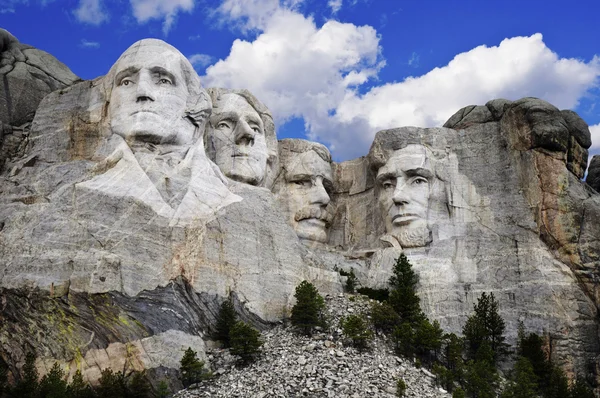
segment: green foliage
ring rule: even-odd
[[[463,389],[459,387],[453,391],[452,398],[465,398],[465,393]]]
[[[466,390],[471,397],[484,398],[495,398],[497,393],[495,393],[499,379],[495,365],[494,358],[494,354],[490,346],[489,342],[484,340],[481,344],[475,356],[475,360],[470,360],[466,365],[465,380]]]
[[[249,325],[242,321],[238,321],[232,328],[230,332],[231,354],[239,356],[243,363],[248,363],[255,359],[260,352],[260,349],[264,342],[260,338],[260,332]]]
[[[369,342],[373,336],[372,332],[368,328],[367,323],[363,319],[363,318],[357,315],[350,315],[341,321],[341,326],[343,333],[346,338],[351,340],[354,346],[361,350],[366,348]]]
[[[305,280],[300,283],[296,288],[294,297],[296,298],[296,304],[292,307],[291,321],[294,326],[303,333],[307,335],[312,334],[312,330],[317,326],[321,326],[324,324],[322,313],[325,307],[325,303],[322,297],[318,292],[315,286]]]
[[[63,398],[67,393],[67,386],[66,375],[64,371],[56,361],[47,374],[43,376],[40,382],[39,387],[39,396],[47,398]]]
[[[210,372],[204,368],[205,363],[199,360],[195,351],[188,347],[185,352],[180,362],[180,378],[183,384],[186,388],[192,384],[197,383],[211,377]]]
[[[371,306],[370,314],[372,323],[374,328],[385,333],[391,333],[394,329],[394,328],[400,324],[400,317],[391,306],[386,302],[380,303],[375,301]]]
[[[549,381],[542,391],[544,398],[554,398],[569,397],[569,386],[567,378],[563,371],[557,366],[552,366],[551,375],[550,373]],[[540,381],[540,385],[544,385],[541,380]],[[536,371],[535,366],[533,371]]]
[[[414,346],[414,340],[415,338],[413,329],[411,325],[407,322],[403,322],[393,330],[392,339],[394,343],[397,355],[402,355],[409,358],[413,356],[415,351]]]
[[[22,369],[22,377],[9,392],[9,396],[21,398],[36,398],[39,389],[39,385],[38,381],[39,377],[37,370],[35,366],[36,356],[33,352],[26,353],[25,363]]]
[[[355,291],[356,286],[357,282],[357,278],[355,274],[353,269],[351,269],[350,272],[345,272],[341,270],[340,269],[340,274],[347,277],[345,285],[345,291],[349,293],[354,293]]]
[[[402,252],[394,265],[393,275],[390,278],[389,282],[391,290],[388,301],[392,307],[398,314],[401,318],[403,322],[408,322],[413,325],[418,324],[424,317],[420,307],[420,300],[416,293],[418,278],[406,256]]]
[[[357,289],[357,293],[364,295],[368,297],[373,300],[375,300],[381,302],[387,301],[389,297],[389,289],[375,289],[367,287],[362,287]]]
[[[73,377],[71,383],[67,386],[66,395],[69,398],[94,398],[95,394],[93,390],[89,384],[84,382],[82,374],[80,370],[77,370]]]
[[[416,352],[423,360],[430,364],[438,358],[438,355],[442,345],[443,333],[438,321],[434,321],[432,325],[425,317],[418,324],[415,330],[414,341]]]
[[[434,363],[432,368],[432,372],[436,377],[436,382],[442,387],[448,391],[452,391],[454,384],[454,377],[452,371],[447,368],[443,365],[439,363]]]
[[[578,377],[574,383],[571,386],[569,390],[569,396],[572,398],[594,398],[595,396],[592,390],[584,379]]]
[[[521,356],[515,364],[514,367],[511,379],[507,386],[501,395],[501,398],[538,398],[538,390],[537,377],[535,374],[534,369],[529,359]]]
[[[453,333],[443,335],[441,355],[440,361],[443,364],[444,372],[438,376],[442,385],[446,390],[451,392],[453,391],[455,382],[461,383],[464,381],[465,373],[465,364],[463,358],[463,340]]]
[[[157,398],[166,398],[170,395],[170,390],[168,384],[165,380],[161,380],[158,385],[156,393]]]
[[[217,316],[215,338],[223,343],[225,347],[230,347],[229,335],[230,329],[234,326],[237,321],[237,315],[232,301],[229,299],[223,302],[220,308],[220,310]]]
[[[127,392],[128,392],[126,380],[124,374],[119,372],[113,372],[112,369],[107,368],[101,371],[101,376],[98,384],[96,388],[96,392],[99,397],[112,398],[118,398],[126,396]]]
[[[531,364],[539,383],[540,390],[544,391],[548,390],[553,367],[546,354],[543,349],[544,341],[540,336],[534,333],[527,335],[519,329],[519,336],[517,354],[528,359]]]
[[[128,391],[127,398],[147,398],[152,395],[151,391],[151,387],[148,381],[144,370],[141,372],[134,372],[131,376],[127,387]]]
[[[399,378],[396,383],[396,396],[399,397],[404,397],[406,392],[407,387],[405,382],[403,379]]]
[[[474,310],[474,314],[469,317],[463,329],[463,333],[467,350],[467,354],[470,359],[474,358],[484,342],[488,344],[493,354],[494,365],[506,352],[506,347],[504,334],[505,324],[499,313],[498,303],[495,299],[493,293],[487,295],[484,291],[475,306]]]

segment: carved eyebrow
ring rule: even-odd
[[[376,180],[380,183],[386,180],[392,179],[396,179],[397,178],[396,174],[390,171],[389,172],[385,172],[379,175],[377,175]]]
[[[222,121],[220,120],[229,119],[236,121],[238,120],[238,115],[234,112],[224,112],[220,113],[216,112],[213,114],[217,120]]]
[[[405,171],[406,174],[411,177],[415,176],[419,176],[424,177],[429,179],[433,177],[433,174],[431,170],[424,168],[416,168],[412,169],[406,170]]]
[[[154,74],[162,75],[166,75],[171,81],[173,85],[176,85],[177,83],[175,76],[164,68],[157,66],[150,68],[150,71]]]
[[[287,180],[290,181],[304,180],[308,180],[312,179],[313,176],[309,174],[306,174],[298,173],[296,174],[292,174],[287,176]]]
[[[141,69],[133,66],[131,66],[117,73],[115,77],[115,83],[118,85],[123,78],[126,77],[130,76],[136,73]]]

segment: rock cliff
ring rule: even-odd
[[[16,372],[29,348],[37,349],[41,369],[58,360],[80,369],[89,380],[96,380],[104,367],[146,369],[152,372],[173,372],[188,345],[203,355],[221,302],[230,296],[242,318],[262,328],[289,315],[295,286],[305,279],[314,283],[323,294],[341,293],[344,279],[336,270],[353,268],[363,286],[386,287],[394,259],[404,251],[421,277],[419,291],[426,314],[449,331],[459,332],[481,292],[495,292],[508,328],[509,342],[515,342],[518,323],[547,337],[553,357],[569,371],[597,378],[600,349],[598,330],[600,231],[600,199],[591,169],[587,184],[583,182],[591,140],[587,124],[572,111],[561,111],[540,99],[500,100],[461,109],[439,128],[402,127],[378,132],[367,156],[337,164],[323,145],[301,140],[282,140],[277,147],[271,116],[265,106],[245,90],[204,89],[189,62],[177,50],[160,40],[147,39],[131,45],[105,76],[81,83],[63,70],[46,74],[69,86],[50,93],[41,101],[23,100],[36,114],[27,137],[16,152],[5,140],[0,149],[6,164],[0,175],[0,357]],[[5,33],[3,48],[13,48],[16,41]],[[37,84],[30,75],[23,84]]]

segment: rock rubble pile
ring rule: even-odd
[[[450,397],[450,394],[436,386],[434,376],[424,368],[416,368],[407,360],[395,355],[390,340],[378,333],[370,343],[369,349],[361,352],[345,343],[339,324],[340,319],[351,314],[367,314],[371,301],[363,296],[340,295],[327,297],[327,314],[330,327],[326,330],[317,331],[312,337],[297,335],[289,325],[279,325],[263,334],[264,343],[262,355],[256,362],[246,367],[235,367],[235,359],[224,349],[217,349],[207,352],[209,364],[215,373],[215,378],[175,394],[175,398],[218,397],[254,397],[258,398],[293,397],[353,398],[372,397],[391,398],[396,396],[396,382],[401,377],[407,385],[406,397]]]

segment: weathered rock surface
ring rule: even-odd
[[[26,137],[36,110],[43,97],[51,92],[65,87],[75,82],[78,78],[70,69],[51,55],[43,51],[21,43],[7,31],[0,28],[0,75],[2,79],[0,94],[0,170],[7,158],[16,156],[19,152],[21,144]]]
[[[203,137],[213,104],[188,61],[174,48],[158,40],[143,40],[131,46],[105,77],[75,84],[47,95],[40,103],[26,140],[19,143],[0,174],[0,326],[1,356],[14,372],[24,359],[23,344],[39,351],[41,368],[55,360],[78,365],[90,380],[96,379],[102,367],[119,367],[126,363],[155,372],[175,369],[186,345],[194,347],[203,357],[218,307],[226,297],[233,297],[241,317],[264,329],[289,315],[295,286],[305,279],[314,283],[323,294],[338,294],[344,280],[334,269],[353,269],[364,287],[386,287],[395,257],[404,251],[421,277],[420,293],[424,310],[448,331],[460,332],[481,292],[494,292],[507,325],[509,342],[515,342],[518,322],[550,339],[553,357],[571,372],[597,378],[600,349],[598,325],[600,250],[600,195],[582,182],[591,138],[585,123],[574,112],[562,111],[539,99],[499,100],[461,109],[441,128],[406,127],[378,132],[367,157],[330,165],[326,156],[308,158],[292,164],[306,170],[285,182],[319,189],[322,205],[332,216],[326,235],[319,234],[318,245],[304,245],[287,212],[271,191],[254,180],[231,180],[205,155]],[[229,152],[259,141],[252,134],[260,134],[258,111],[229,109],[211,128],[227,128],[231,136]],[[156,125],[156,115],[167,112],[172,122]],[[269,167],[280,163],[269,154],[262,153]],[[259,181],[266,181],[283,174],[279,170]],[[324,177],[331,178],[332,188],[325,190]],[[250,133],[251,121],[259,123]]]
[[[594,155],[589,165],[588,170],[588,174],[586,178],[586,183],[595,190],[600,193],[600,155]]]
[[[199,384],[197,388],[185,390],[174,395],[178,398],[211,397],[296,397],[306,396],[327,398],[332,397],[349,398],[369,396],[391,398],[396,397],[396,382],[400,377],[407,384],[406,397],[451,397],[446,392],[435,385],[435,380],[426,369],[418,369],[406,360],[395,355],[390,341],[379,335],[374,338],[368,350],[361,352],[352,347],[345,345],[338,325],[341,318],[353,314],[367,314],[370,308],[368,299],[359,296],[353,303],[341,294],[326,297],[327,313],[332,329],[307,337],[295,334],[289,327],[278,326],[261,335],[265,341],[261,356],[256,362],[245,368],[235,368],[235,360],[226,349],[208,350],[207,363],[217,375],[215,379]]]

